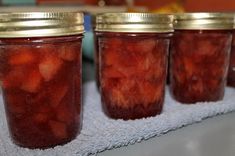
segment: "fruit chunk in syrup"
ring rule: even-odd
[[[138,38],[134,39],[126,38],[120,38],[111,37],[100,39],[100,47],[102,47],[100,54],[103,61],[101,63],[101,91],[104,108],[107,115],[113,118],[133,119],[151,116],[155,115],[161,112],[164,98],[164,88],[166,72],[166,62],[167,50],[169,42],[168,39],[144,38]]]
[[[0,65],[7,68],[0,69],[3,90],[6,110],[9,126],[14,142],[22,146],[33,148],[45,148],[59,144],[65,143],[75,138],[77,133],[80,129],[79,125],[80,121],[80,92],[76,91],[77,94],[73,94],[75,93],[74,89],[79,90],[79,83],[75,83],[73,81],[80,82],[80,79],[78,75],[80,75],[79,62],[79,56],[80,44],[76,42],[69,43],[63,43],[56,45],[49,45],[33,46],[25,45],[18,46],[16,45],[12,46],[10,45],[5,48],[6,53],[1,57],[5,57],[4,61],[0,61]],[[75,77],[79,80],[74,80]]]
[[[179,101],[185,103],[192,103],[204,101],[217,101],[222,99],[224,95],[224,89],[225,85],[228,66],[230,49],[231,39],[231,34],[227,31],[204,31],[200,32],[195,30],[196,31],[176,31],[174,37],[172,44],[171,60],[172,60],[170,71],[171,75],[171,91],[174,97]]]

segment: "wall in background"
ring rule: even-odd
[[[151,9],[153,9],[161,7],[170,3],[177,2],[181,3],[184,7],[186,11],[190,12],[203,11],[235,11],[235,0],[159,0],[161,1],[153,0],[135,0],[135,4],[138,5],[146,5]]]
[[[185,0],[184,6],[185,6],[186,11],[235,11],[235,1],[233,0]]]
[[[170,3],[172,3],[176,2],[181,3],[185,10],[189,12],[204,11],[235,11],[235,0],[133,0],[137,6],[146,6],[151,9],[157,9],[167,5]],[[99,0],[0,0],[1,3],[5,5],[14,5],[33,4],[38,3],[46,1],[47,2],[52,2],[52,3],[56,1],[59,2],[71,3],[71,5],[74,3],[80,4],[97,5]],[[115,1],[113,0],[105,0],[108,1]]]
[[[35,4],[35,0],[0,0],[1,3],[5,5],[31,5]]]

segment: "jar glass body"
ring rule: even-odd
[[[104,112],[111,118],[128,120],[129,119],[134,119],[152,116],[161,113],[163,105],[165,89],[167,62],[167,57],[171,33],[125,33],[103,32],[98,34],[97,32],[99,48],[99,56],[100,66],[99,64],[100,87],[102,103]]]
[[[176,30],[173,37],[171,47],[170,79],[170,89],[172,94],[174,98],[180,102],[185,103],[193,103],[207,101],[215,101],[222,100],[224,95],[228,69],[231,43],[232,39],[232,35],[230,30]]]
[[[9,130],[13,140],[17,145],[30,148],[47,148],[66,143],[75,138],[80,131],[81,127],[81,62],[81,49],[82,35],[77,35],[75,36],[28,38],[0,39],[0,77],[2,85],[3,95]]]
[[[233,30],[233,38],[231,50],[230,59],[229,69],[228,73],[228,77],[227,82],[228,80],[228,85],[232,87],[235,87],[235,30]]]
[[[94,33],[94,58],[95,72],[95,77],[96,85],[99,91],[100,84],[99,71],[99,55],[98,40],[98,35],[97,37],[96,33]]]

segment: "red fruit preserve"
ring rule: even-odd
[[[210,101],[218,101],[223,99],[226,84],[227,74],[229,64],[230,52],[232,37],[231,31],[233,23],[233,18],[228,14],[220,14],[195,13],[191,14],[184,14],[176,16],[176,20],[174,36],[172,40],[171,51],[171,62],[170,71],[171,81],[170,87],[173,97],[178,101],[184,103],[192,103]],[[227,23],[220,24],[225,20]]]
[[[68,24],[68,19],[73,19],[82,25],[82,21],[83,15],[79,13],[21,13],[19,14],[5,14],[4,17],[10,20],[10,24],[15,23],[18,28],[14,33],[10,31],[2,31],[0,25],[0,80],[1,80],[6,113],[9,129],[13,142],[22,147],[35,148],[47,148],[66,143],[75,138],[80,131],[81,127],[81,50],[83,26],[73,32],[68,36],[71,30],[61,27],[54,28],[50,23],[46,23],[50,18],[63,20],[64,24]],[[25,30],[21,30],[17,26],[20,20],[31,21],[31,16],[44,20],[44,24],[43,28],[48,30],[39,34],[42,28],[39,25],[38,32],[34,33],[30,28],[25,25]],[[69,23],[68,28],[70,28],[76,23]],[[21,34],[21,31],[25,31],[27,34]],[[65,30],[60,32],[61,28]],[[13,21],[17,19],[19,21]]]
[[[104,14],[97,17],[97,31],[100,62],[100,85],[101,95],[104,112],[110,117],[116,119],[122,119],[126,120],[131,119],[136,119],[145,117],[154,116],[161,113],[163,105],[164,99],[166,75],[167,63],[167,57],[172,27],[172,16],[164,15],[133,13],[122,13],[118,14]],[[117,28],[116,25],[118,22],[123,24]],[[105,25],[106,20],[113,24],[109,24]],[[160,29],[159,24],[166,24]],[[140,27],[136,27],[136,25],[143,25]],[[160,21],[163,23],[158,23]]]
[[[227,79],[229,87],[230,86],[235,87],[235,32],[233,29],[233,38],[230,57],[230,62],[228,74],[228,79]]]

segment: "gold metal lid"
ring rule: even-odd
[[[196,30],[200,29],[205,30],[225,30],[232,29],[233,27],[233,18],[234,20],[233,14],[227,13],[182,13],[180,14],[175,14],[174,25],[174,29],[179,29]]]
[[[164,14],[144,13],[103,13],[105,14],[101,14],[97,15],[96,20],[96,31],[109,32],[142,32],[146,33],[151,32],[158,32],[162,33],[167,32],[173,32],[173,16],[171,15]]]
[[[81,34],[84,32],[84,28],[83,24],[84,22],[82,13],[74,12],[20,12],[18,13],[0,13],[0,38],[6,38],[29,37],[42,37],[59,36],[63,36]]]

